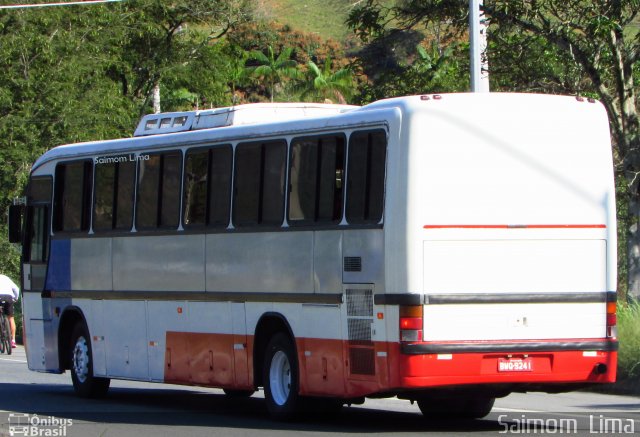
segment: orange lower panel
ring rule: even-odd
[[[468,353],[407,355],[400,352],[400,344],[380,342],[366,345],[353,345],[346,341],[309,338],[299,338],[296,342],[300,372],[300,391],[302,395],[349,398],[387,392],[388,393],[442,386],[474,384],[533,384],[598,383],[615,382],[617,352],[600,352],[585,354],[581,351],[514,353]],[[253,389],[253,338],[235,335],[169,332],[166,336],[165,382],[239,389]],[[525,359],[532,364],[526,371],[500,371],[498,363],[509,355],[514,359]],[[607,372],[599,374],[594,370],[598,364],[607,365]]]
[[[237,339],[234,335],[196,333],[173,332],[167,332],[166,337],[165,367],[164,378],[165,382],[228,388],[249,388],[254,385],[248,382],[247,348],[235,347]]]

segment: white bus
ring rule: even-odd
[[[590,99],[556,96],[482,93],[414,96],[379,101],[363,107],[307,104],[260,104],[201,111],[149,115],[142,119],[133,138],[68,145],[50,150],[34,163],[26,193],[26,211],[22,233],[12,227],[12,241],[22,235],[23,305],[28,366],[35,371],[61,373],[69,369],[76,393],[86,397],[105,395],[111,378],[223,388],[228,395],[248,395],[263,387],[268,411],[276,418],[290,418],[315,399],[324,407],[361,402],[367,397],[395,396],[417,402],[423,413],[482,417],[490,412],[495,398],[526,391],[558,392],[616,380],[616,225],[612,158],[608,119],[602,105]]]

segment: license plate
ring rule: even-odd
[[[498,372],[529,372],[533,371],[533,361],[529,358],[522,359],[498,359]]]

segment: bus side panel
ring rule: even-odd
[[[112,323],[106,323],[105,330],[107,369],[109,376],[145,380],[149,379],[149,365],[147,353],[147,344],[146,301],[118,301],[112,300],[104,302],[104,313],[112,319]]]
[[[230,234],[210,234],[206,236],[206,291],[229,292],[296,293],[313,292],[313,232],[295,232],[236,233]]]
[[[298,341],[301,373],[304,373],[304,382],[301,388],[304,393],[311,395],[334,395],[341,396],[346,392],[345,383],[345,372],[343,356],[343,342],[341,338],[341,311],[339,305],[302,304],[302,321],[299,334],[303,337]],[[319,332],[323,334],[323,338],[316,338]]]
[[[113,289],[112,260],[112,238],[84,238],[71,240],[71,258],[70,262],[71,280],[71,289],[86,291],[91,290],[104,291]]]
[[[152,381],[157,381],[161,382],[166,380],[166,365],[167,355],[171,354],[171,359],[176,360],[178,356],[178,351],[168,345],[166,340],[167,332],[186,332],[188,324],[186,310],[188,302],[182,301],[167,302],[153,301],[147,302],[148,337],[149,359],[149,376]]]
[[[205,287],[204,255],[205,239],[200,235],[177,235],[175,236],[149,236],[123,237],[113,238],[113,289],[119,291],[190,291],[197,292],[204,291]]]

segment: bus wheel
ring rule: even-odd
[[[467,398],[462,396],[454,398],[429,398],[419,399],[417,402],[422,413],[426,418],[435,419],[448,419],[452,418],[479,419],[489,414],[494,404],[495,398],[491,397],[471,397]]]
[[[70,363],[71,376],[74,389],[79,396],[89,398],[106,396],[110,383],[110,379],[106,378],[101,378],[93,376],[93,362],[90,338],[86,326],[82,323],[77,323],[74,328],[71,336]]]
[[[297,416],[301,401],[298,392],[298,386],[299,376],[294,346],[289,336],[283,333],[278,333],[272,337],[267,347],[263,371],[263,376],[266,406],[270,415],[279,420],[289,420]]]

